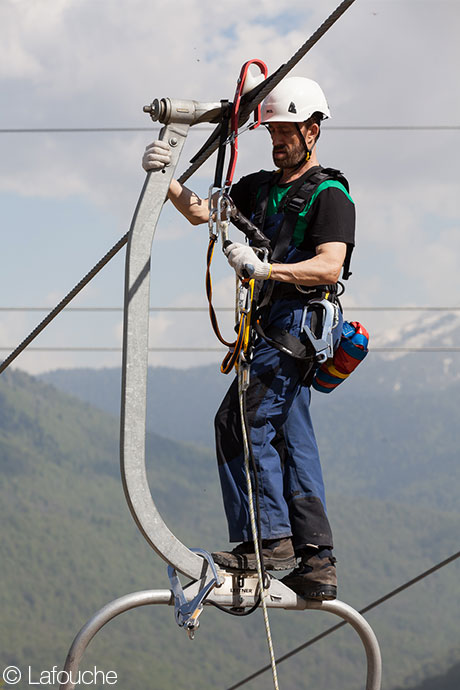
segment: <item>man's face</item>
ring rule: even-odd
[[[291,122],[276,122],[266,125],[272,140],[273,148],[272,155],[275,165],[281,169],[287,169],[295,167],[305,156],[305,148],[300,138],[295,124]],[[302,122],[300,126],[302,131],[304,126]]]

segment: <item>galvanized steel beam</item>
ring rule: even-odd
[[[158,555],[177,570],[195,580],[201,579],[208,568],[207,562],[191,551],[178,540],[165,524],[153,500],[147,478],[145,449],[150,293],[150,268],[152,245],[157,223],[166,198],[173,175],[190,126],[196,123],[215,119],[220,103],[209,103],[201,104],[195,101],[161,99],[148,106],[153,117],[166,124],[159,136],[170,144],[172,157],[171,164],[162,170],[148,173],[134,215],[129,234],[126,261],[123,341],[121,431],[120,452],[123,487],[129,508],[142,534]]]

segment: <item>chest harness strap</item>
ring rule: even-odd
[[[309,289],[304,289],[299,286],[271,282],[266,284],[258,300],[259,304],[254,316],[254,327],[259,336],[272,346],[297,360],[303,382],[309,386],[316,365],[325,361],[333,356],[333,344],[332,331],[338,322],[338,302],[336,285],[314,287]],[[315,193],[323,182],[330,180],[338,180],[348,190],[348,183],[340,171],[330,168],[324,169],[315,166],[295,181],[281,202],[277,212],[284,212],[284,217],[276,235],[270,242],[271,250],[270,262],[282,262],[286,256],[293,237],[299,214],[308,207]],[[306,303],[301,328],[306,337],[302,340],[291,334],[273,325],[262,326],[267,309],[276,299],[305,299]],[[264,227],[268,204],[270,189],[279,179],[279,173],[265,174],[261,181],[255,210],[252,218],[254,227]],[[348,279],[350,272],[351,247],[347,247],[347,253],[343,270],[343,279]],[[312,312],[310,327],[306,323],[307,312]],[[257,239],[252,232],[252,244],[257,246]],[[240,221],[237,225],[244,231]]]

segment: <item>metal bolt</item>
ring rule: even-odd
[[[172,136],[169,140],[169,144],[174,147],[177,146],[178,142],[177,138],[173,137]]]

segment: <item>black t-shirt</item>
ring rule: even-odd
[[[298,251],[314,253],[318,245],[328,242],[343,242],[347,244],[350,252],[355,243],[355,209],[353,201],[344,185],[340,181],[331,179],[321,183],[316,190],[306,208],[300,212],[291,242]],[[255,173],[242,178],[232,187],[231,196],[238,209],[249,219],[254,212],[257,202],[258,193],[262,178],[261,173]],[[284,185],[276,184],[270,187],[265,226],[276,215],[283,198],[292,185]],[[315,170],[322,170],[319,166]]]

